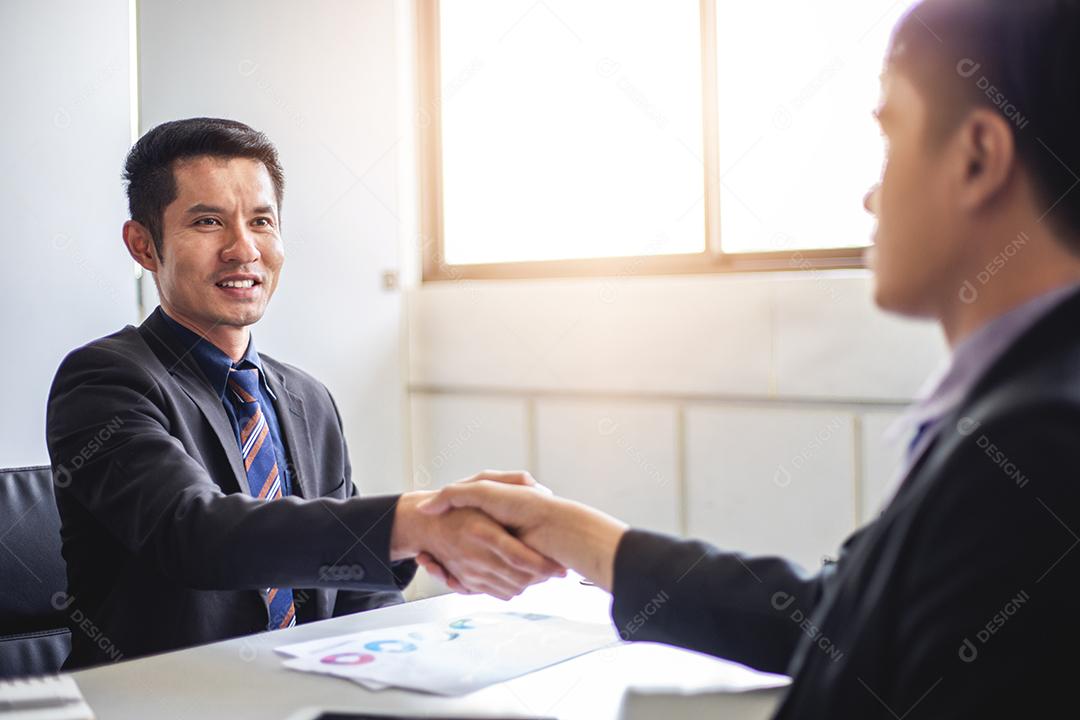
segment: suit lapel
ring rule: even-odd
[[[170,370],[170,372],[184,391],[198,407],[215,433],[229,462],[237,488],[244,494],[251,494],[245,467],[233,429],[220,399],[212,391],[208,383],[198,370],[191,370],[185,361]]]
[[[157,353],[170,374],[199,409],[214,432],[229,462],[236,488],[245,494],[251,494],[243,461],[234,431],[220,399],[213,391],[195,360],[186,349],[177,347],[172,340],[172,334],[157,310],[149,316],[139,329],[146,339],[163,348]],[[268,384],[276,397],[275,404],[276,413],[283,436],[282,441],[288,455],[288,472],[294,488],[301,497],[310,498],[319,496],[312,484],[316,477],[309,430],[302,398],[288,389],[284,376],[273,362],[261,357]]]
[[[170,374],[198,408],[214,432],[229,463],[236,489],[245,494],[251,494],[243,461],[234,431],[220,399],[214,392],[188,348],[178,347],[171,330],[159,316],[160,308],[148,317],[140,327],[143,337],[161,349],[155,352]],[[226,478],[213,477],[223,489],[228,490]]]
[[[311,484],[315,475],[313,464],[314,460],[310,451],[311,445],[310,435],[302,398],[288,389],[284,376],[263,357],[262,362],[271,389],[276,397],[275,403],[276,413],[283,436],[282,440],[288,456],[290,478],[300,497],[311,498],[318,496]]]

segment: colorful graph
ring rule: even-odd
[[[406,641],[394,639],[367,642],[364,646],[365,649],[375,652],[392,653],[403,653],[416,651],[418,648],[416,644]]]
[[[375,656],[365,653],[348,652],[330,655],[322,657],[320,661],[322,664],[335,665],[363,665],[375,661]]]

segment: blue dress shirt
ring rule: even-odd
[[[241,428],[238,421],[234,400],[226,394],[230,370],[256,368],[259,372],[259,395],[257,399],[268,426],[279,468],[283,468],[283,496],[291,495],[291,482],[287,457],[278,420],[273,402],[276,398],[266,381],[266,377],[252,337],[242,359],[235,364],[222,350],[173,319],[159,307],[155,312],[159,313],[194,358],[214,391],[220,398],[233,430],[239,448]]]

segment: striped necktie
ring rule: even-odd
[[[237,422],[240,429],[240,447],[251,495],[266,501],[273,501],[283,496],[283,478],[278,465],[270,430],[259,403],[259,369],[231,369],[228,384],[236,401]],[[295,626],[295,609],[292,590],[285,588],[267,588],[265,596],[269,615],[268,630]]]

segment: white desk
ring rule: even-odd
[[[609,622],[610,596],[597,588],[580,585],[576,578],[538,585],[507,604],[489,597],[448,595],[377,610],[77,672],[73,675],[100,720],[172,720],[262,720],[283,719],[303,707],[326,707],[383,712],[460,715],[534,715],[586,720],[615,720],[624,689],[630,684],[708,682],[730,673],[730,664],[673,648],[645,643],[625,645],[601,651],[459,698],[446,698],[393,689],[373,692],[345,680],[286,670],[272,648],[285,644],[374,628],[449,618],[483,610],[527,610],[561,615],[575,619]]]

